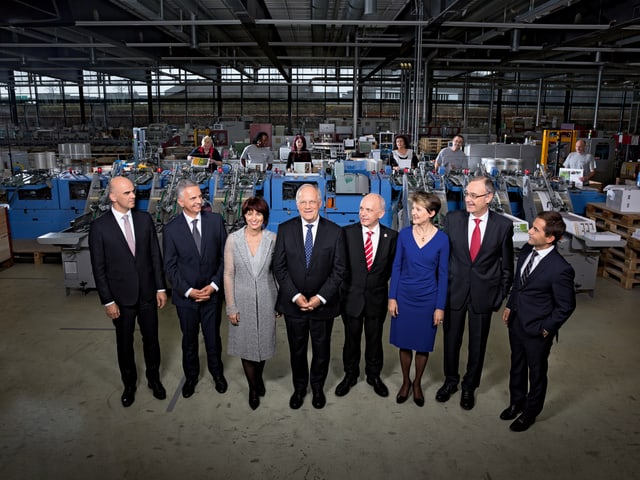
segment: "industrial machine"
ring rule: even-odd
[[[24,171],[6,179],[0,186],[6,196],[10,208],[9,215],[12,235],[13,239],[33,239],[44,233],[63,229],[67,227],[70,221],[83,212],[89,192],[91,181],[89,176],[71,171],[58,174],[40,171]]]

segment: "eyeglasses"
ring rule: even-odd
[[[478,194],[469,192],[465,190],[464,192],[464,196],[467,197],[469,197],[474,200],[485,196],[489,194],[491,192],[487,192],[483,194]]]

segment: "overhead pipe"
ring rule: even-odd
[[[596,90],[596,96],[594,108],[594,112],[593,123],[592,127],[595,131],[597,128],[597,121],[599,110],[599,104],[602,84],[602,80],[604,65],[601,64],[598,69],[598,74]],[[597,50],[596,55],[596,60],[595,58],[596,63],[600,63],[601,59],[601,52]]]

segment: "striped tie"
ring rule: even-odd
[[[371,237],[374,232],[372,231],[368,231],[367,234],[367,238],[365,242],[365,257],[368,271],[370,271],[373,263],[373,247]]]
[[[533,250],[529,259],[529,261],[525,267],[523,273],[522,271],[521,280],[521,284],[525,283],[533,268],[534,261],[536,257],[538,254],[536,250]]]

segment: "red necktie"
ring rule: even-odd
[[[367,268],[370,272],[373,262],[373,247],[371,237],[374,232],[372,231],[368,231],[367,234],[368,236],[365,242],[365,256],[367,267]]]
[[[471,236],[470,251],[471,260],[474,261],[479,251],[481,244],[481,235],[480,226],[481,219],[476,218],[474,220],[476,224]]]

